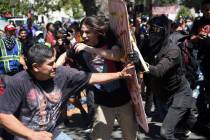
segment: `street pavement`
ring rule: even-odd
[[[61,124],[60,127],[61,130],[70,136],[75,140],[90,140],[89,134],[90,135],[89,131],[87,129],[87,123],[88,125],[87,119],[80,114],[81,113],[75,113],[77,114],[72,114],[72,115],[69,119],[69,124],[65,126],[64,124]],[[150,131],[148,134],[145,134],[142,129],[139,131],[138,138],[141,140],[162,140],[159,134],[160,128],[162,124],[162,123],[159,122],[151,118],[148,118],[149,125]],[[116,121],[114,126],[111,140],[123,140],[122,135],[122,131]],[[180,140],[207,140],[207,139],[201,136],[191,133],[189,137],[179,137]]]

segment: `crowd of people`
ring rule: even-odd
[[[57,21],[54,23],[47,23],[45,28],[37,26],[33,22],[33,17],[28,18],[27,23],[19,27],[12,24],[6,25],[0,39],[0,133],[0,139],[9,140],[21,140],[25,139],[32,140],[71,140],[71,138],[57,128],[62,122],[67,123],[69,121],[66,115],[67,103],[71,103],[80,109],[82,115],[86,117],[89,122],[88,126],[91,130],[90,138],[94,140],[110,140],[115,120],[118,122],[122,130],[122,135],[125,140],[136,140],[139,127],[136,121],[128,88],[125,81],[132,76],[129,72],[135,65],[137,73],[143,73],[145,89],[145,107],[145,112],[148,117],[154,117],[159,119],[162,123],[160,134],[164,139],[171,140],[177,140],[176,134],[180,129],[186,137],[191,131],[198,134],[206,137],[210,137],[210,129],[209,125],[210,119],[210,93],[209,88],[210,66],[209,64],[210,58],[208,54],[210,41],[210,2],[207,0],[203,0],[202,7],[203,16],[195,19],[187,17],[181,17],[174,21],[171,20],[165,15],[154,16],[149,19],[139,16],[135,19],[135,23],[130,27],[135,36],[137,45],[145,60],[150,72],[144,72],[140,63],[138,55],[131,55],[129,64],[125,65],[124,59],[125,53],[116,36],[109,26],[109,20],[101,16],[87,16],[80,22],[64,23]],[[87,98],[87,104],[88,108],[86,112],[79,101],[80,91],[85,91]],[[150,110],[154,103],[155,109],[155,113]]]

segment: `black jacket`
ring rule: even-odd
[[[148,75],[149,81],[150,81],[152,90],[154,94],[156,94],[159,99],[165,102],[169,102],[171,98],[177,94],[181,94],[185,90],[183,89],[189,88],[189,84],[186,79],[182,71],[181,62],[181,54],[180,50],[178,46],[174,46],[175,44],[170,41],[168,41],[161,49],[158,53],[151,58],[151,62],[149,68],[150,71]],[[189,91],[189,95],[191,94]]]

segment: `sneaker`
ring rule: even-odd
[[[184,133],[185,138],[186,137],[189,137],[191,133],[191,131],[190,130],[186,130]]]
[[[176,132],[174,132],[180,136],[185,137],[189,137],[191,133],[191,131],[189,130],[176,130]]]
[[[87,128],[86,130],[85,128],[83,132],[86,133],[91,133],[92,129],[91,128]]]

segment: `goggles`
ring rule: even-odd
[[[159,26],[154,24],[151,24],[149,27],[149,34],[155,34],[153,33],[158,34],[164,34],[165,30],[164,27]]]

